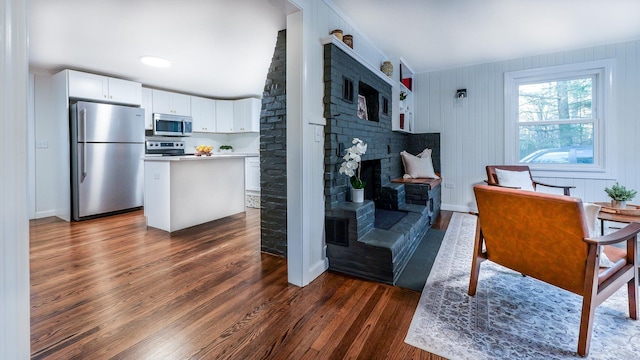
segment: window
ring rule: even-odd
[[[505,161],[511,164],[527,164],[533,169],[560,172],[606,172],[605,141],[605,128],[609,119],[607,102],[611,89],[613,61],[596,61],[590,62],[558,66],[505,73]]]

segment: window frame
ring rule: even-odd
[[[527,165],[536,172],[536,176],[551,177],[590,178],[610,178],[612,171],[613,162],[610,156],[615,142],[611,140],[614,126],[613,86],[615,67],[615,59],[593,61],[507,72],[504,75],[504,102],[505,110],[504,155],[506,164],[520,164]],[[520,163],[519,148],[519,130],[521,123],[518,116],[519,108],[519,85],[554,81],[587,76],[594,76],[592,107],[592,118],[594,122],[594,164],[562,164]],[[567,122],[573,123],[580,122],[577,118]]]

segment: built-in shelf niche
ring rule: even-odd
[[[358,94],[364,97],[366,101],[367,115],[367,120],[372,121],[379,122],[380,116],[379,92],[377,90],[363,82],[359,82],[358,89]]]

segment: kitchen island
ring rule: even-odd
[[[242,153],[232,153],[228,154],[214,154],[210,156],[144,156],[144,213],[147,219],[147,226],[171,232],[240,213],[245,211],[245,166],[244,161],[246,157],[258,156],[258,154]]]

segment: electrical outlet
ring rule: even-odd
[[[38,148],[48,148],[48,141],[46,140],[38,140],[36,146]]]
[[[450,183],[446,183],[444,184],[445,188],[452,189],[454,189],[454,184]]]
[[[153,175],[153,179],[156,180],[160,180],[160,174],[158,173],[154,173]]]

